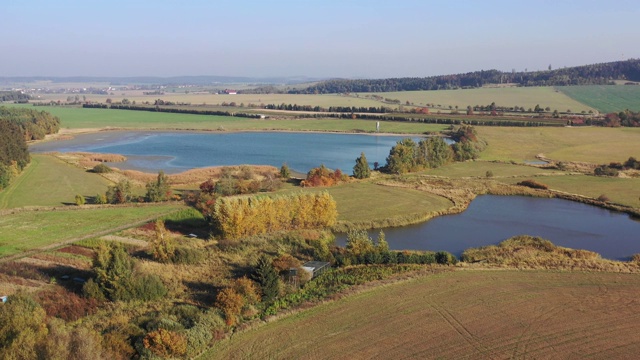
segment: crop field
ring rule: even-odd
[[[402,105],[408,101],[417,105],[435,104],[446,108],[458,106],[460,111],[465,111],[468,105],[488,105],[495,101],[497,106],[533,108],[538,105],[544,108],[548,107],[552,110],[577,112],[593,110],[594,109],[550,87],[505,87],[503,88],[488,88],[426,91],[413,91],[378,93],[374,94],[387,98],[400,100]],[[359,97],[363,97],[369,94],[363,93]]]
[[[95,129],[109,127],[129,129],[164,129],[234,131],[257,130],[306,131],[368,132],[376,132],[376,121],[368,120],[336,119],[269,119],[263,120],[221,116],[182,114],[160,113],[153,112],[103,109],[88,109],[73,107],[40,107],[36,109],[49,112],[62,120],[61,129]],[[415,134],[430,131],[441,131],[447,128],[447,125],[401,122],[381,121],[381,132],[390,133],[410,133]]]
[[[7,256],[57,243],[80,239],[80,238],[105,232],[114,232],[119,229],[133,226],[141,222],[148,221],[183,208],[183,205],[169,204],[149,206],[113,207],[87,209],[66,209],[10,212],[6,211],[0,218],[0,256]]]
[[[502,270],[498,271],[457,271],[423,277],[401,283],[373,288],[278,320],[255,329],[233,335],[231,339],[221,341],[202,357],[214,359],[276,358],[280,359],[431,358],[634,358],[640,350],[637,334],[640,330],[640,298],[640,277],[628,274]]]
[[[87,197],[105,193],[110,182],[97,174],[87,172],[74,166],[67,164],[52,156],[40,154],[32,154],[32,161],[22,174],[6,189],[0,192],[0,209],[14,208],[28,206],[58,206],[75,202],[74,196],[78,194]]]
[[[549,186],[550,189],[597,198],[601,195],[605,195],[614,203],[640,208],[640,178],[623,178],[603,177],[584,175],[567,175],[563,176],[547,176],[534,179]],[[498,179],[507,183],[516,183],[525,179],[526,177],[520,178]]]
[[[592,86],[569,86],[557,87],[561,92],[578,101],[594,108],[603,113],[618,112],[627,109],[634,111],[640,111],[640,86],[610,85]]]
[[[522,161],[534,159],[537,154],[543,153],[549,158],[560,161],[578,161],[602,164],[614,161],[623,162],[631,156],[640,158],[640,128],[565,127],[518,128],[477,127],[479,136],[488,141],[489,146],[481,154],[481,159],[489,160]]]

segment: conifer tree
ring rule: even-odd
[[[358,179],[362,179],[369,178],[371,174],[371,170],[370,169],[365,155],[363,151],[360,157],[356,158],[356,163],[353,169],[353,173],[354,177]]]
[[[279,290],[279,278],[270,258],[263,254],[258,260],[254,270],[253,279],[259,284],[262,291],[262,298],[264,302],[269,303],[273,301],[278,296]]]

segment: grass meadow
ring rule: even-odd
[[[487,171],[491,171],[494,179],[499,180],[504,177],[525,176],[548,175],[558,173],[563,173],[558,170],[552,170],[523,165],[516,165],[508,163],[504,163],[484,161],[474,161],[470,162],[456,162],[434,169],[430,169],[420,172],[419,174],[438,176],[443,176],[451,178],[480,177],[485,178]]]
[[[563,176],[548,176],[536,178],[535,181],[540,182],[546,185],[551,189],[590,197],[597,198],[601,195],[605,195],[614,203],[640,208],[640,178],[630,178],[602,177],[587,175],[565,175]],[[527,177],[518,178],[500,179],[498,180],[508,183],[516,183],[527,178]]]
[[[601,164],[614,161],[623,162],[631,156],[640,158],[640,128],[569,127],[553,128],[549,127],[527,128],[476,127],[480,137],[488,141],[488,147],[481,153],[480,158],[487,160],[522,161],[535,159],[536,155],[542,153],[549,158],[560,161],[577,161]]]
[[[85,208],[81,209],[72,207],[64,209],[6,212],[0,218],[0,256],[5,256],[39,248],[53,244],[71,241],[90,236],[104,235],[103,232],[113,232],[142,223],[181,209],[183,205],[169,204],[160,204],[162,205],[94,208]]]
[[[346,359],[363,358],[625,358],[634,357],[640,350],[635,334],[640,331],[637,295],[640,291],[640,277],[629,274],[500,270],[496,271],[457,271],[425,276],[399,283],[371,288],[335,301],[319,305],[248,331],[235,334],[228,340],[223,340],[201,358],[218,359],[276,358],[283,359],[316,358]]]
[[[32,154],[32,159],[30,164],[19,177],[12,182],[8,188],[0,192],[0,209],[15,208],[29,206],[59,206],[75,202],[75,195],[79,194],[87,197],[105,193],[110,184],[108,180],[97,174],[87,172],[81,169],[49,155],[39,154]]]
[[[640,86],[614,85],[594,85],[592,86],[569,86],[557,87],[558,90],[577,101],[592,107],[603,113],[618,112],[627,109],[634,111],[640,111]]]

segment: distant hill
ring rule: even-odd
[[[201,85],[234,84],[244,83],[253,84],[287,84],[285,85],[315,82],[322,79],[298,76],[286,77],[245,77],[223,76],[186,76],[164,77],[137,76],[135,77],[103,77],[81,76],[58,77],[46,76],[16,76],[14,77],[0,77],[0,84],[29,83],[43,81],[50,81],[53,83],[108,83],[112,85]]]
[[[298,94],[317,94],[363,92],[382,92],[428,90],[439,90],[469,88],[475,88],[493,84],[513,84],[517,86],[556,86],[579,85],[601,85],[610,84],[614,80],[640,81],[640,59],[629,59],[631,60],[578,66],[553,70],[526,72],[504,72],[496,70],[482,70],[469,73],[416,78],[358,79],[353,80],[345,79],[337,79],[322,81],[306,88],[290,89],[287,93]]]

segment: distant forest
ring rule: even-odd
[[[11,101],[21,103],[26,103],[30,99],[30,95],[17,91],[0,91],[0,102],[9,101]]]
[[[519,86],[556,86],[579,85],[604,85],[609,84],[614,80],[640,81],[640,59],[631,59],[629,60],[580,66],[552,70],[551,66],[546,71],[504,72],[496,70],[478,71],[468,73],[417,78],[359,79],[354,80],[338,79],[323,81],[305,88],[290,89],[285,92],[292,94],[313,94],[375,92],[410,91],[423,90],[438,90],[476,88],[493,84],[515,84]],[[272,86],[241,91],[241,93],[262,93],[275,90]]]
[[[60,122],[59,118],[54,116],[47,112],[23,108],[12,108],[0,106],[0,121],[4,121],[9,122],[19,127],[25,140],[37,140],[44,139],[45,135],[50,134],[57,133],[60,126]]]

